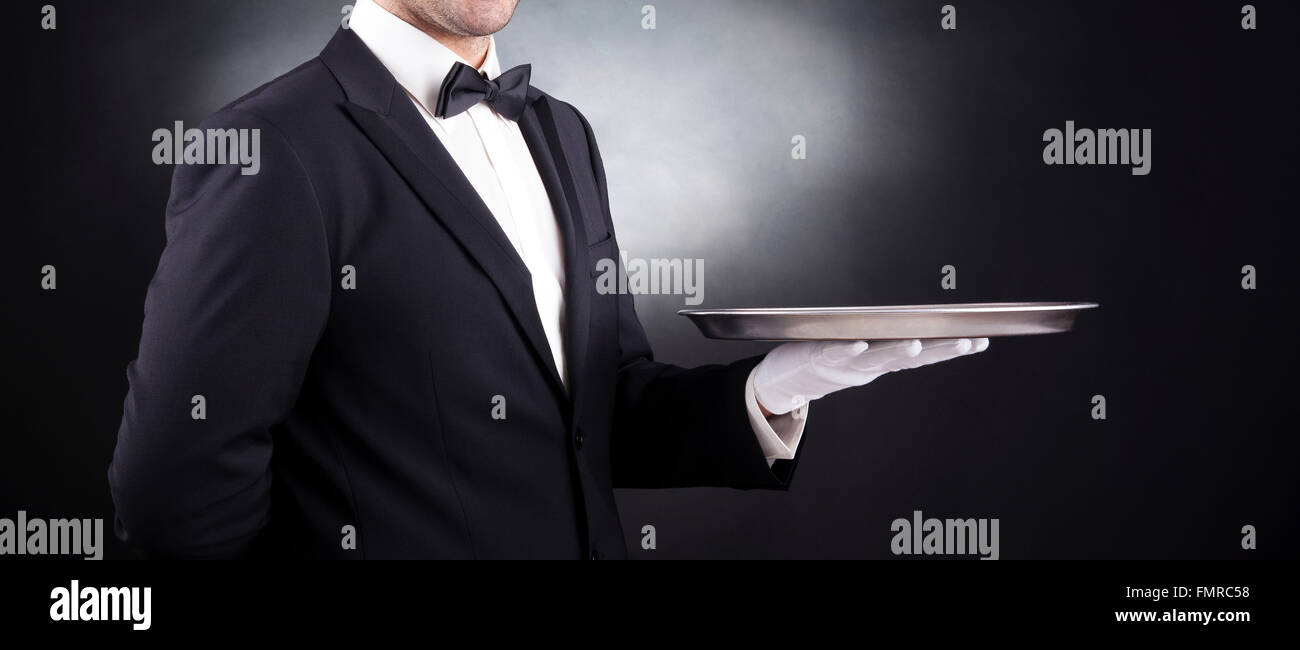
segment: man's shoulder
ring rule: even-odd
[[[562,100],[539,89],[534,86],[529,86],[529,99],[535,101],[539,99],[544,100],[550,109],[558,126],[563,129],[568,128],[582,129],[588,139],[593,139],[592,130],[586,118],[577,107],[568,101]]]
[[[319,57],[314,57],[280,76],[265,83],[222,107],[203,121],[209,127],[241,125],[251,123],[261,123],[272,127],[286,135],[322,124],[326,119],[340,115],[338,107],[343,98],[340,86]]]

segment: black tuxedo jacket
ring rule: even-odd
[[[566,354],[570,368],[570,390],[561,384],[535,307],[529,272],[485,205],[395,80],[354,34],[341,29],[319,56],[205,119],[200,129],[260,129],[261,168],[257,175],[242,175],[237,165],[177,165],[167,208],[166,245],[148,290],[138,358],[128,366],[129,389],[110,474],[118,535],[147,554],[185,557],[271,554],[344,558],[625,558],[626,548],[612,492],[614,487],[726,486],[784,489],[795,463],[769,468],[747,420],[742,387],[757,358],[688,370],[655,362],[629,296],[596,293],[596,260],[619,258],[600,157],[589,124],[574,108],[531,87],[520,126],[562,226],[566,263]],[[506,419],[491,417],[496,395],[505,398]],[[196,419],[196,395],[203,397],[204,418]]]

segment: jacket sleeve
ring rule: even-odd
[[[757,356],[724,365],[709,365],[690,369],[656,362],[636,313],[632,294],[618,294],[618,332],[620,352],[611,458],[615,487],[652,488],[699,486],[787,489],[801,452],[792,460],[777,460],[770,468],[749,420],[744,398],[747,377],[763,357]],[[614,234],[604,169],[592,129],[584,117],[578,113],[586,133],[591,161],[607,227]]]
[[[319,203],[304,166],[284,136],[270,123],[238,108],[226,109],[205,120],[199,129],[249,129],[257,174],[240,173],[248,164],[176,165],[165,220],[166,244],[147,292],[138,356],[127,368],[129,388],[108,478],[116,511],[115,527],[120,538],[147,555],[169,557],[230,556],[246,551],[270,515],[272,428],[284,420],[297,398],[311,354],[327,319],[332,275]]]

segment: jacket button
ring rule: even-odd
[[[581,450],[584,441],[584,437],[580,429],[578,429],[575,434],[574,440],[575,448]]]

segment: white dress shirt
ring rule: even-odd
[[[550,199],[517,123],[498,114],[481,101],[458,115],[440,119],[433,114],[441,84],[456,62],[470,64],[433,38],[369,0],[358,0],[349,19],[349,27],[395,78],[501,226],[531,274],[535,303],[561,381],[568,386],[568,372],[563,343],[565,313],[563,240]],[[807,407],[768,420],[762,416],[755,399],[752,372],[744,394],[751,425],[769,462],[779,458],[792,458],[802,433]],[[490,38],[487,56],[479,71],[494,79],[501,73],[494,40]]]

